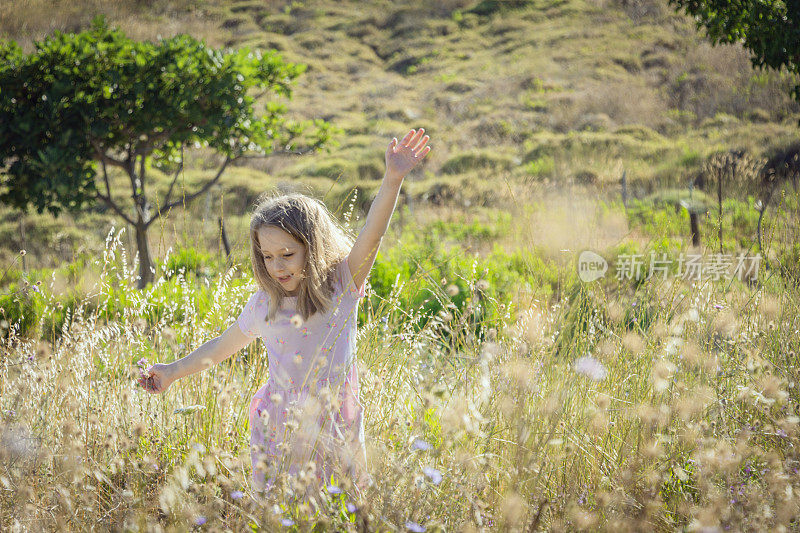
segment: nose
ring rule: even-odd
[[[277,259],[274,268],[277,274],[278,272],[280,276],[284,275],[283,273],[285,269],[286,261],[283,259]]]

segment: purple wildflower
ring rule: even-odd
[[[286,518],[285,518],[281,520],[282,525],[289,527],[295,524],[295,523],[292,519]]]
[[[356,505],[351,502],[348,502],[346,505],[347,511],[350,513],[355,513],[358,509]]]
[[[243,498],[244,494],[242,491],[236,490],[238,491],[232,491],[230,497],[236,500]]]
[[[431,449],[432,447],[430,444],[425,441],[421,439],[417,438],[412,444],[412,449],[415,450],[419,450],[426,451]]]
[[[206,517],[201,515],[196,518],[194,523],[196,524],[194,525],[200,526],[204,525],[207,521],[207,519]]]
[[[327,489],[330,494],[340,494],[343,492],[342,489],[333,485],[328,485]]]
[[[405,527],[409,530],[415,533],[421,533],[427,530],[426,529],[425,527],[412,521],[408,520],[405,524]]]
[[[442,474],[437,469],[430,467],[425,467],[422,469],[424,474],[430,478],[433,484],[438,485],[442,480]]]

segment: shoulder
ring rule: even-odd
[[[336,283],[336,288],[338,292],[351,294],[359,298],[363,298],[365,295],[365,283],[362,283],[361,287],[356,287],[351,271],[349,263],[349,255],[337,261],[334,268]]]

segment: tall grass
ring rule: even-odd
[[[403,302],[417,301],[422,272],[396,282],[385,299],[372,294],[358,337],[362,402],[365,406],[368,464],[374,483],[358,498],[344,479],[336,481],[343,493],[323,487],[306,499],[296,497],[308,487],[306,476],[280,479],[279,490],[263,500],[251,490],[247,418],[250,397],[269,376],[262,344],[256,343],[212,369],[175,383],[163,396],[152,396],[135,387],[140,358],[170,362],[227,327],[250,293],[249,281],[236,267],[206,280],[168,271],[144,292],[134,290],[136,266],[130,267],[118,233],[110,233],[95,290],[71,307],[58,335],[38,341],[38,335],[22,336],[6,322],[0,371],[0,521],[4,530],[171,529],[274,530],[280,528],[358,530],[692,530],[795,529],[798,509],[798,466],[797,293],[773,274],[760,285],[655,279],[637,284],[610,279],[583,285],[570,270],[561,272],[561,298],[529,306],[492,302],[490,283],[478,273],[425,289],[440,311],[423,321],[424,305],[409,309]],[[39,284],[48,311],[60,306],[58,290]],[[490,303],[502,311],[498,316],[481,311]]]

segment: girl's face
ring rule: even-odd
[[[299,286],[304,276],[303,270],[305,263],[305,246],[286,231],[274,226],[264,226],[258,229],[259,241],[262,255],[268,274],[291,296],[297,296]]]

